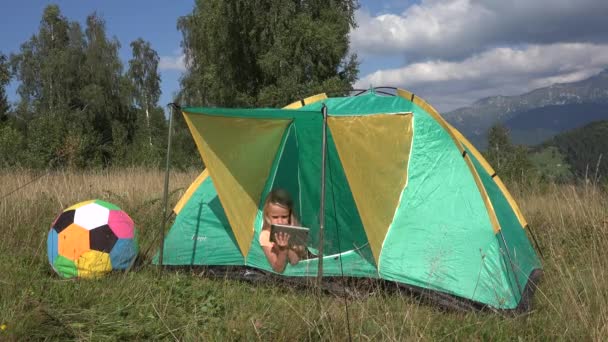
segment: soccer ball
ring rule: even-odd
[[[57,217],[52,225],[48,235],[47,244],[48,259],[53,269],[61,276],[65,278],[81,277],[86,278],[94,278],[116,269],[123,270],[129,268],[135,260],[138,252],[137,233],[132,219],[116,205],[100,200],[91,200],[76,204],[66,209]]]

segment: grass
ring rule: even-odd
[[[137,340],[348,340],[344,299],[272,284],[257,285],[226,279],[212,279],[201,276],[194,270],[167,270],[161,273],[149,262],[158,246],[164,174],[158,171],[129,169],[98,172],[37,174],[25,171],[0,173],[0,225],[2,232],[0,243],[0,340],[67,340],[94,341]],[[544,277],[537,290],[532,311],[519,316],[504,316],[489,312],[446,312],[410,296],[379,290],[361,298],[349,299],[350,334],[353,340],[605,340],[608,336],[608,195],[596,186],[544,185],[525,189],[514,186],[514,193],[535,233],[543,253]],[[60,211],[73,203],[97,197],[117,204],[130,214],[139,227],[142,266],[131,272],[111,274],[98,280],[63,280],[53,273],[46,256],[46,238],[51,222]],[[192,173],[173,173],[170,182],[172,193],[170,201],[173,205],[197,174]]]

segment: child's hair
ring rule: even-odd
[[[294,204],[292,199],[290,195],[285,189],[278,188],[271,191],[268,195],[265,201],[263,209],[264,222],[264,226],[269,226],[268,212],[268,208],[269,204],[273,204],[288,209],[290,214],[290,221],[289,223],[293,225],[298,224],[294,212],[293,208]]]

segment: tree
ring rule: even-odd
[[[160,86],[160,77],[158,73],[159,55],[151,48],[149,43],[140,38],[131,43],[133,57],[129,62],[129,68],[128,75],[134,87],[133,101],[136,106],[145,113],[145,122],[146,134],[149,146],[152,147],[152,140],[150,122],[150,111],[156,107],[161,93]]]
[[[282,106],[296,99],[320,92],[347,92],[357,77],[358,63],[355,55],[349,53],[348,33],[354,25],[354,12],[358,5],[356,0],[331,1],[307,0],[251,1],[247,0],[223,1],[219,0],[198,0],[192,13],[179,19],[178,26],[183,35],[183,47],[189,72],[181,79],[182,86],[181,101],[191,104],[225,106]]]
[[[496,124],[489,129],[488,134],[488,146],[487,159],[495,169],[504,169],[510,158],[514,150],[514,148],[510,142],[509,133],[506,127],[500,124]]]
[[[68,21],[61,13],[58,6],[50,5],[45,8],[38,32],[22,45],[19,53],[11,56],[12,72],[20,83],[18,89],[20,100],[15,109],[15,115],[23,124],[23,133],[28,151],[28,165],[34,167],[86,167],[103,163],[107,165],[112,162],[114,147],[112,132],[123,132],[114,128],[117,123],[126,127],[134,126],[135,116],[129,98],[131,91],[128,79],[122,74],[122,63],[118,57],[119,41],[107,39],[105,31],[105,22],[95,14],[88,15],[84,33],[78,23]]]
[[[521,146],[515,146],[511,143],[508,129],[501,124],[496,124],[489,129],[488,134],[488,149],[485,156],[487,160],[493,167],[497,173],[504,180],[514,180],[512,179],[526,180],[532,175],[529,172],[533,169],[533,165],[529,158],[527,147]]]
[[[45,8],[38,32],[21,45],[20,53],[11,56],[12,72],[20,83],[17,91],[21,99],[15,109],[15,115],[23,124],[23,133],[27,150],[27,165],[35,167],[47,167],[57,164],[61,159],[63,144],[67,143],[65,136],[68,131],[72,137],[79,135],[79,131],[72,131],[66,124],[75,122],[73,116],[74,106],[79,104],[77,97],[80,89],[82,77],[80,70],[83,55],[81,50],[82,36],[79,25],[68,21],[61,13],[57,5],[50,5]]]
[[[1,128],[1,123],[7,120],[7,115],[10,108],[5,89],[6,85],[10,82],[10,75],[9,68],[7,62],[7,57],[0,52],[0,126]]]
[[[70,59],[69,54],[73,51],[69,48],[71,28],[70,24],[56,5],[50,5],[45,8],[38,33],[21,45],[21,53],[12,56],[11,61],[15,75],[21,83],[18,90],[22,102],[21,106],[35,115],[68,107],[72,90],[77,87],[73,82],[77,81],[76,66]]]

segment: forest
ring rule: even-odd
[[[130,42],[132,56],[124,66],[117,53],[122,43],[108,36],[104,19],[94,13],[88,16],[84,25],[65,17],[57,5],[48,5],[42,15],[37,33],[21,45],[19,52],[7,56],[0,51],[0,168],[55,169],[83,169],[134,166],[155,167],[163,164],[166,151],[169,106],[159,103],[160,91],[159,56],[150,43],[142,38]],[[245,1],[226,3],[219,1],[205,1],[198,4],[191,14],[177,19],[177,26],[183,35],[182,44],[189,68],[181,80],[181,88],[173,103],[183,105],[239,107],[280,107],[307,95],[322,92],[347,92],[357,75],[357,57],[348,53],[348,31],[354,23],[355,1],[327,2],[322,1],[271,3],[261,6]],[[181,116],[175,115],[176,125],[173,135],[172,163],[176,168],[203,167]],[[5,86],[12,80],[17,81],[17,100],[12,106],[8,100]]]

